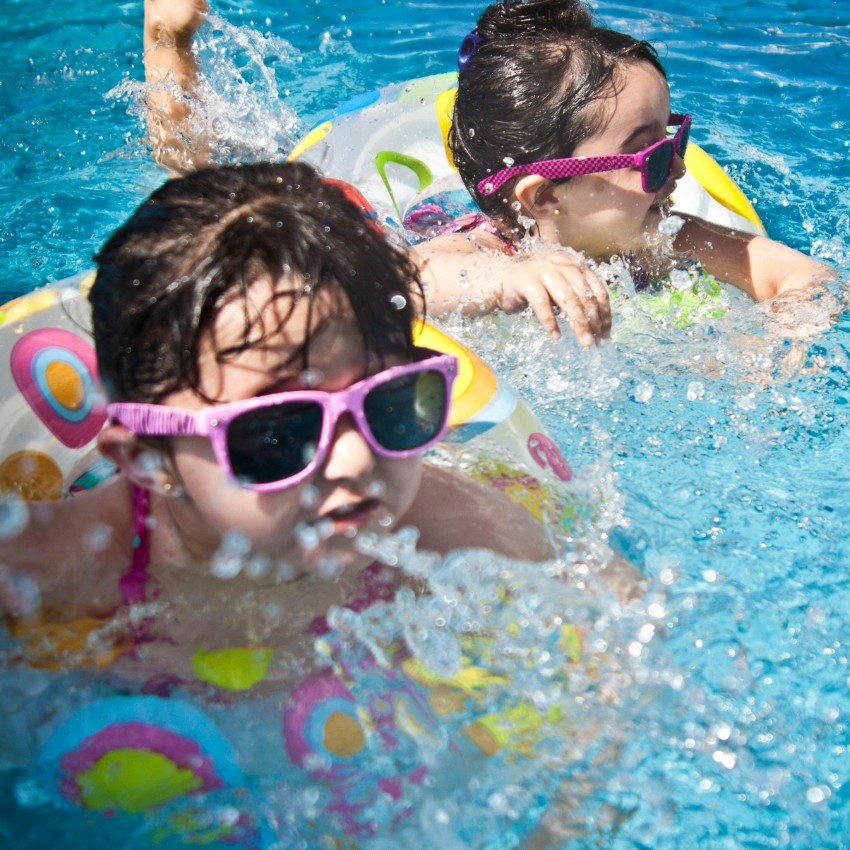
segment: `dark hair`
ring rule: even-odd
[[[592,108],[595,101],[616,92],[615,71],[625,63],[647,62],[667,78],[651,44],[596,24],[587,8],[578,0],[502,0],[489,6],[480,17],[475,31],[481,39],[460,76],[450,140],[455,162],[465,185],[484,213],[517,228],[517,213],[510,206],[516,179],[511,180],[489,197],[479,193],[476,185],[488,175],[506,167],[504,157],[511,157],[517,164],[571,156],[577,145],[600,129],[602,110]]]
[[[390,353],[413,354],[411,286],[420,286],[416,270],[405,254],[391,247],[340,187],[322,180],[313,168],[303,163],[241,165],[199,171],[168,182],[154,192],[108,240],[97,256],[98,273],[90,294],[96,348],[101,380],[111,399],[157,403],[172,392],[188,387],[199,392],[199,344],[225,304],[245,296],[252,283],[265,276],[276,282],[292,275],[294,286],[274,296],[292,296],[293,305],[280,321],[276,309],[252,319],[245,304],[246,328],[239,344],[215,351],[220,362],[258,344],[287,321],[297,299],[325,291],[352,310],[367,350],[381,358]],[[300,352],[306,368],[309,345]],[[274,315],[274,327],[266,326]]]

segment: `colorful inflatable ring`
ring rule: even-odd
[[[288,158],[309,161],[328,175],[355,184],[382,216],[413,226],[429,209],[439,209],[448,219],[478,209],[458,176],[448,141],[457,87],[457,73],[446,73],[395,84],[353,97],[320,120],[301,140]],[[691,141],[685,159],[689,171],[679,183],[674,198],[674,211],[689,213],[721,225],[764,236],[766,232],[750,201],[711,156]]]

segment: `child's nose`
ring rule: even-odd
[[[686,174],[687,169],[683,158],[675,153],[674,158],[672,172],[671,176],[676,180],[680,179]]]
[[[326,480],[357,479],[366,475],[371,471],[375,463],[375,456],[370,446],[356,426],[350,414],[346,413],[340,417],[337,423],[323,468],[323,474]]]

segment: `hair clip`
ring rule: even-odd
[[[465,36],[458,51],[457,62],[460,74],[465,72],[470,61],[479,46],[483,43],[484,39],[473,30]]]

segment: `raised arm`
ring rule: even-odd
[[[687,220],[675,241],[676,250],[694,252],[706,270],[720,280],[726,281],[745,291],[756,301],[764,301],[791,290],[809,288],[836,278],[835,272],[827,266],[781,243],[762,237],[736,231],[695,218],[681,216]]]
[[[553,307],[557,307],[568,321],[580,344],[591,347],[610,335],[611,313],[608,292],[595,275],[583,265],[580,256],[566,249],[555,249],[544,255],[510,256],[504,253],[499,240],[482,230],[475,230],[473,242],[464,234],[445,234],[415,247],[411,252],[426,288],[424,309],[427,315],[438,318],[459,309],[464,315],[477,316],[497,311],[516,312],[530,306],[551,338],[558,339],[561,335]]]
[[[192,48],[192,38],[207,16],[208,6],[205,0],[145,0],[144,15],[144,64],[147,83],[162,83],[147,94],[147,122],[156,160],[175,172],[184,172],[208,163],[211,157],[211,147],[208,140],[197,136],[192,124],[192,104],[197,78],[197,64]]]

